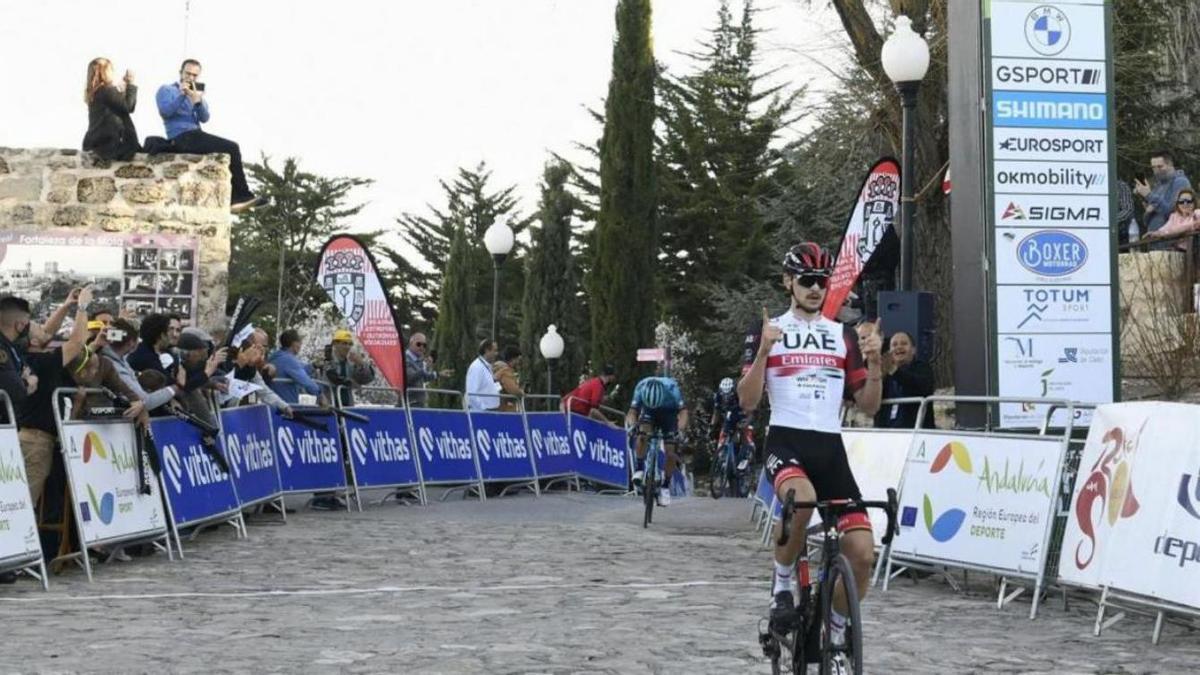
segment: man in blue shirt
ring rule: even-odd
[[[321,386],[310,376],[310,367],[302,362],[298,357],[302,344],[302,338],[296,329],[288,329],[279,335],[280,349],[271,354],[269,361],[276,369],[276,375],[270,384],[270,388],[287,403],[294,405],[299,403],[299,394],[301,390],[308,394],[315,396],[321,394]]]
[[[244,172],[239,145],[235,142],[204,132],[200,125],[209,121],[210,114],[204,91],[204,85],[197,82],[201,72],[201,64],[192,58],[182,62],[179,82],[163,85],[156,94],[156,101],[159,112],[163,119],[166,133],[176,152],[197,154],[222,153],[230,155],[231,188],[231,211],[236,213],[269,203],[265,198],[256,198],[249,188]]]
[[[640,486],[644,473],[647,438],[655,429],[661,433],[666,454],[666,476],[673,476],[677,457],[678,430],[688,428],[688,413],[681,390],[676,380],[667,376],[653,376],[642,379],[636,386],[626,419],[626,428],[632,428],[636,422],[639,430],[636,445],[637,465],[632,482]],[[657,500],[659,506],[668,506],[670,502],[670,487],[664,484],[659,489]]]

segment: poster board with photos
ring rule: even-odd
[[[180,235],[59,231],[0,231],[0,295],[16,295],[30,301],[35,321],[44,321],[74,287],[90,284],[94,292],[93,306],[111,308],[118,313],[126,309],[140,316],[158,311],[179,314],[185,323],[191,323],[196,313],[197,277],[197,239]],[[64,337],[70,329],[68,320],[59,335]]]

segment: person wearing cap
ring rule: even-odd
[[[574,413],[592,418],[602,422],[609,423],[599,409],[605,395],[606,387],[615,381],[615,367],[611,364],[606,364],[597,376],[587,380],[563,397],[560,408],[565,412],[569,410]]]
[[[182,331],[178,339],[179,367],[176,375],[172,380],[181,390],[181,400],[188,411],[213,426],[217,425],[216,415],[206,396],[210,381],[226,358],[227,348],[222,348],[214,351],[206,333],[196,328],[190,327]]]
[[[336,390],[342,406],[350,406],[355,404],[351,388],[356,385],[360,386],[368,384],[375,379],[375,373],[373,368],[360,353],[353,349],[353,335],[349,330],[339,329],[333,334],[328,361],[325,365],[324,374],[326,379]]]

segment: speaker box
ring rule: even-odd
[[[935,350],[936,332],[934,309],[934,297],[932,293],[916,291],[880,291],[878,295],[878,311],[885,339],[897,332],[903,331],[911,336],[916,343],[918,359],[931,363],[936,356]]]

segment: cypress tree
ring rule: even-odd
[[[591,356],[594,364],[612,362],[617,365],[618,381],[629,387],[636,377],[634,357],[637,348],[650,344],[656,312],[653,285],[655,242],[656,181],[654,160],[655,86],[656,73],[651,36],[651,0],[620,0],[616,10],[617,37],[613,48],[612,71],[605,108],[605,124],[600,153],[600,201],[594,240],[594,264],[589,280],[592,338]]]
[[[452,381],[456,386],[465,385],[466,370],[477,353],[478,339],[475,324],[473,296],[474,296],[473,271],[471,265],[472,252],[466,236],[466,228],[461,225],[454,230],[449,246],[438,306],[438,315],[434,330],[433,347],[438,353],[437,368],[442,369],[452,369],[455,373]]]
[[[531,227],[531,246],[526,261],[526,275],[522,305],[521,346],[526,366],[524,380],[527,393],[544,393],[546,389],[546,363],[540,356],[539,343],[549,324],[554,324],[564,339],[564,352],[554,365],[554,394],[569,390],[583,367],[583,346],[585,339],[579,292],[579,278],[572,250],[572,220],[579,207],[579,200],[567,190],[567,183],[571,175],[571,168],[561,161],[553,161],[544,170],[538,219],[541,227]]]

